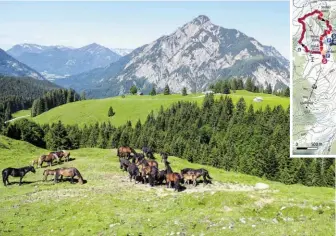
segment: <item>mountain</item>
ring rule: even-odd
[[[7,51],[11,55],[22,62],[37,70],[47,78],[50,79],[64,78],[70,75],[82,73],[100,67],[106,67],[111,63],[117,61],[121,56],[108,48],[95,43],[79,48],[73,48],[61,46],[44,46],[33,44],[24,44],[16,45]]]
[[[45,80],[45,78],[35,70],[20,62],[5,52],[4,50],[0,49],[0,75],[8,76],[23,77],[29,77],[40,80]]]
[[[124,56],[132,52],[134,50],[132,49],[117,48],[111,48],[112,51],[122,56]]]
[[[245,79],[249,77],[253,78],[256,84],[265,86],[270,83],[276,91],[289,85],[289,61],[285,58],[273,47],[263,45],[256,40],[235,29],[228,29],[212,24],[207,16],[200,15],[171,34],[160,38],[133,51],[105,68],[98,69],[82,74],[76,75],[61,83],[62,86],[71,86],[75,89],[80,90],[86,89],[91,96],[98,97],[113,96],[128,92],[130,87],[134,84],[144,92],[149,91],[154,83],[158,89],[163,89],[167,83],[173,92],[180,92],[184,86],[190,91],[201,91],[207,88],[209,84],[220,78],[239,77]]]

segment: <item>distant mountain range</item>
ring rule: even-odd
[[[228,29],[212,24],[207,16],[201,15],[179,28],[171,34],[160,38],[135,50],[106,67],[97,69],[69,77],[65,80],[57,80],[56,83],[66,87],[71,87],[77,90],[87,90],[91,96],[98,97],[114,96],[128,92],[130,87],[134,84],[144,92],[149,91],[154,84],[160,90],[167,84],[173,92],[180,92],[184,86],[190,91],[201,91],[207,88],[209,84],[220,78],[239,77],[243,78],[252,77],[257,84],[265,86],[270,83],[275,90],[289,86],[289,61],[280,54],[274,47],[263,45],[256,40],[235,29]]]
[[[21,62],[26,64],[50,80],[63,87],[71,87],[78,91],[86,90],[88,95],[92,97],[107,97],[127,93],[132,85],[136,85],[142,92],[147,93],[154,84],[158,90],[163,89],[167,83],[172,92],[181,92],[182,88],[186,87],[188,91],[197,92],[207,89],[210,84],[219,79],[236,78],[253,78],[256,84],[264,86],[271,85],[274,90],[281,89],[289,85],[289,61],[280,54],[274,47],[263,45],[256,40],[235,29],[228,29],[212,24],[207,16],[201,15],[184,25],[171,34],[163,36],[152,42],[133,50],[129,49],[110,49],[94,43],[80,48],[73,48],[61,46],[44,46],[33,44],[24,44],[16,45],[7,51],[11,55]]]
[[[111,63],[117,61],[120,57],[125,55],[132,50],[128,49],[110,49],[95,43],[79,48],[74,48],[62,46],[45,46],[34,44],[23,44],[15,45],[6,52],[18,60],[37,70],[38,71],[47,78],[53,80],[53,79],[62,78],[72,75],[77,74],[101,67],[106,67]]]
[[[0,75],[6,76],[23,77],[29,77],[40,80],[45,80],[45,78],[39,73],[33,69],[26,65],[20,62],[5,52],[4,50],[0,49]]]

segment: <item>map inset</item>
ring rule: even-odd
[[[292,9],[293,13],[292,17],[293,71],[291,86],[292,93],[291,100],[292,113],[291,132],[291,140],[292,144],[291,157],[297,157],[309,156],[316,157],[332,157],[336,156],[336,52],[336,1],[320,1],[294,0]]]

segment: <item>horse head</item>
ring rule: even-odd
[[[36,171],[34,167],[32,166],[30,166],[30,171],[34,173],[36,173]]]

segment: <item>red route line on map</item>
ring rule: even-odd
[[[326,20],[321,17],[323,17],[323,13],[321,11],[317,10],[307,14],[300,18],[298,20],[299,23],[302,24],[303,29],[301,35],[301,36],[298,42],[304,47],[305,51],[306,52],[310,52],[313,54],[321,54],[321,53],[323,50],[323,38],[330,34],[332,30],[332,26],[329,24],[329,20]],[[312,16],[315,14],[319,14],[318,17],[319,20],[324,21],[326,22],[327,30],[324,30],[324,32],[320,37],[320,41],[319,39],[320,45],[320,51],[310,51],[307,46],[302,43],[306,30],[306,25],[304,21],[307,17]],[[325,57],[325,55],[321,55],[323,56],[324,59]]]

